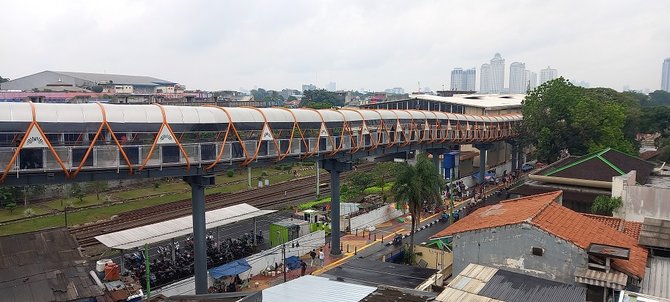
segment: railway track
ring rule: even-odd
[[[214,193],[206,196],[205,207],[207,211],[230,206],[242,203],[246,203],[261,209],[279,209],[288,205],[297,204],[312,200],[317,197],[315,188],[316,176],[310,176],[290,181],[284,182],[261,188],[251,190],[229,193]],[[70,233],[76,237],[81,247],[86,248],[101,244],[94,237],[100,235],[190,215],[192,211],[190,198],[166,204],[153,206],[123,213],[110,220],[70,228]],[[321,195],[329,194],[330,190],[328,173],[321,173],[321,184],[329,184],[321,188]],[[374,165],[360,165],[358,169],[364,171],[371,170]]]

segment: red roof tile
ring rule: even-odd
[[[556,236],[570,242],[584,249],[588,249],[590,244],[594,243],[625,247],[630,249],[630,260],[617,259],[613,260],[613,266],[622,271],[636,276],[641,279],[644,275],[647,256],[647,250],[640,246],[634,236],[628,235],[611,226],[612,222],[604,222],[608,219],[586,216],[564,207],[555,202],[561,195],[562,191],[557,191],[504,201],[498,204],[481,208],[438,233],[431,238],[443,237],[459,233],[476,230],[516,224],[527,222]],[[639,224],[625,223],[623,228],[630,228],[629,234],[639,234]]]
[[[585,213],[580,213],[587,217],[595,220],[605,224],[615,229],[620,231],[621,224],[623,223],[623,233],[628,235],[632,237],[637,240],[639,240],[640,232],[642,224],[643,223],[631,221],[627,221],[621,218],[612,217]]]

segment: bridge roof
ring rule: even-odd
[[[97,236],[95,238],[109,248],[120,249],[124,250],[164,241],[193,233],[193,223],[191,215],[182,217],[157,223]],[[209,229],[276,212],[275,210],[261,210],[245,203],[206,212],[206,228]]]
[[[489,110],[512,108],[521,108],[525,95],[521,94],[503,95],[490,95],[456,95],[452,97],[446,97],[431,95],[410,95],[409,99],[416,99],[457,104],[466,106],[483,108]]]

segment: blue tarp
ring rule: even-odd
[[[210,275],[215,279],[218,279],[225,276],[233,276],[247,271],[252,268],[245,259],[239,259],[234,261],[227,263],[218,267],[213,268],[209,270]]]
[[[300,258],[296,256],[292,256],[287,258],[286,259],[286,263],[289,270],[293,270],[299,268],[300,268]]]

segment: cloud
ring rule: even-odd
[[[298,88],[305,82],[322,86],[331,81],[337,82],[338,88],[379,90],[400,86],[413,91],[418,84],[440,90],[449,80],[449,71],[455,67],[479,67],[497,52],[502,54],[508,66],[513,61],[525,62],[528,69],[536,71],[550,65],[569,78],[591,82],[592,86],[623,87],[659,89],[660,67],[664,58],[670,56],[670,2],[663,0],[634,2],[628,1],[429,1],[269,1],[175,1],[78,1],[57,2],[46,1],[15,1],[3,4],[0,38],[0,76],[14,78],[44,70],[64,70],[149,75],[181,82],[190,88],[213,89],[237,89],[241,87]]]

